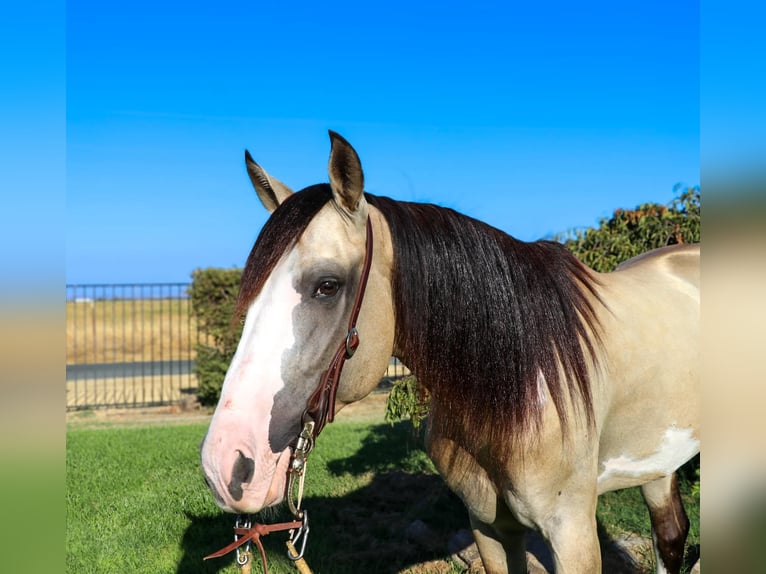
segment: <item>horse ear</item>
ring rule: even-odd
[[[282,202],[293,193],[291,189],[277,179],[270,176],[253,159],[247,149],[245,152],[245,160],[248,174],[257,194],[265,208],[272,214]]]
[[[345,138],[330,129],[331,150],[328,168],[331,186],[336,203],[350,213],[355,215],[362,207],[360,203],[366,205],[363,194],[364,190],[364,177],[359,157],[354,149]]]

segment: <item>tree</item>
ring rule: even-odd
[[[611,218],[602,218],[597,227],[573,230],[556,236],[554,239],[562,242],[585,264],[597,271],[604,272],[612,271],[620,263],[630,258],[655,248],[680,243],[695,243],[700,241],[701,205],[700,186],[686,187],[677,184],[673,190],[678,195],[667,205],[652,203],[641,204],[634,209],[616,209]]]

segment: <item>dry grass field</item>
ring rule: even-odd
[[[189,359],[194,357],[197,334],[196,325],[190,311],[189,299],[143,299],[66,301],[67,364],[107,363],[116,362],[136,362]]]
[[[198,341],[197,327],[187,298],[178,297],[156,298],[82,298],[66,301],[66,366],[118,363],[152,363],[193,360],[196,354],[195,347]],[[95,406],[128,406],[178,403],[193,397],[197,384],[193,374],[179,374],[178,370],[162,373],[155,369],[152,375],[143,376],[139,373],[126,372],[118,367],[106,377],[81,372],[68,378],[66,385],[66,398],[67,410]]]
[[[200,338],[188,298],[169,298],[126,299],[112,298],[97,299],[87,298],[68,300],[66,306],[67,366],[118,363],[153,363],[194,360],[196,355],[195,347]],[[67,379],[66,403],[69,410],[94,406],[138,406],[178,403],[195,396],[197,385],[195,376],[190,373],[179,374],[178,368],[162,374],[155,369],[152,375],[143,375],[117,364],[114,371],[96,376],[79,371]],[[384,376],[394,378],[408,373],[405,367],[391,365]]]

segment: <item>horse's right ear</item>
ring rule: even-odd
[[[245,160],[248,174],[257,194],[265,208],[272,214],[282,202],[294,192],[291,189],[277,179],[270,176],[253,159],[249,152],[245,150]]]

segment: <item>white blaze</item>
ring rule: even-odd
[[[274,497],[281,497],[280,486],[272,483],[281,453],[273,453],[268,441],[274,396],[285,386],[282,376],[282,362],[285,352],[294,346],[293,311],[302,298],[293,285],[293,271],[297,257],[293,252],[279,262],[248,310],[241,338],[223,383],[220,399],[202,449],[202,461],[205,471],[228,507],[237,504],[256,509],[275,502]],[[243,486],[244,498],[236,503],[228,499],[227,486],[231,479],[232,466],[238,451],[255,462],[252,482]]]
[[[296,257],[293,253],[278,264],[247,312],[240,341],[227,373],[221,393],[220,405],[227,409],[251,409],[256,406],[266,407],[265,402],[271,403],[275,394],[284,387],[281,370],[283,353],[295,345],[293,329],[293,310],[301,301],[300,295],[293,286],[293,264]]]

